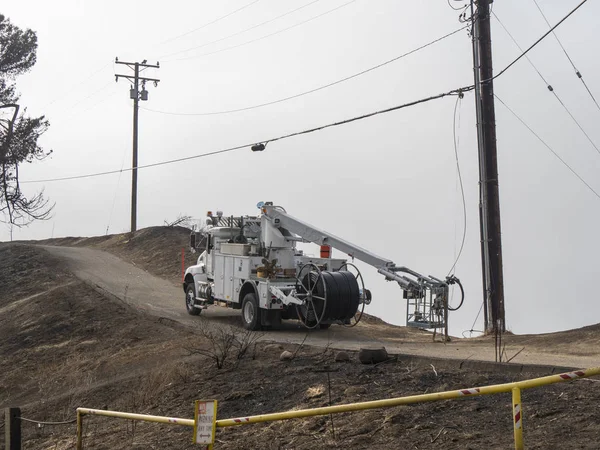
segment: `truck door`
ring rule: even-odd
[[[214,297],[218,299],[225,299],[225,257],[221,255],[214,255]]]
[[[224,296],[223,298],[227,301],[231,301],[234,297],[234,257],[223,257],[224,261]]]

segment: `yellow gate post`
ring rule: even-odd
[[[523,437],[522,412],[521,403],[521,391],[519,387],[514,387],[512,390],[512,406],[513,414],[514,430],[515,450],[524,450]]]

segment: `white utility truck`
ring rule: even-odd
[[[331,247],[374,267],[389,281],[397,281],[407,301],[407,325],[428,329],[444,328],[447,334],[448,304],[449,285],[457,282],[463,292],[457,277],[451,276],[444,280],[422,275],[353,244],[291,216],[281,207],[269,202],[259,202],[260,215],[254,216],[225,217],[221,212],[208,213],[205,225],[191,234],[191,248],[200,253],[196,264],[186,269],[183,286],[188,314],[197,315],[211,304],[241,309],[244,328],[255,330],[280,324],[282,319],[297,319],[308,328],[326,328],[333,324],[352,326],[359,322],[365,306],[371,302],[371,293],[364,285],[363,277],[356,266],[345,259],[331,258]],[[321,246],[320,257],[307,256],[296,247],[298,242],[311,242]]]

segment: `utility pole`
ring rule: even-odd
[[[148,92],[145,88],[146,82],[151,81],[156,87],[160,80],[154,78],[140,77],[140,72],[148,68],[160,68],[159,63],[155,65],[149,64],[144,59],[141,63],[120,61],[115,57],[115,64],[125,64],[134,71],[134,76],[129,75],[115,74],[116,82],[121,78],[127,78],[132,84],[130,91],[130,97],[133,101],[133,145],[132,168],[131,214],[131,232],[135,232],[137,228],[137,178],[138,156],[138,124],[139,100],[148,101]],[[139,90],[141,81],[141,91]]]
[[[477,130],[479,154],[480,184],[480,222],[484,299],[485,330],[489,332],[501,333],[505,331],[505,317],[500,214],[495,117],[490,16],[490,5],[493,0],[471,0],[471,11],[473,22],[473,48],[475,95],[477,115]],[[475,12],[474,3],[478,4]]]

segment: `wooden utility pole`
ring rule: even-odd
[[[497,333],[505,331],[505,319],[500,210],[497,158],[492,56],[490,17],[490,5],[493,0],[471,0],[471,10],[473,21],[473,50],[477,119],[477,130],[479,153],[480,181],[480,226],[483,275],[485,330]],[[474,12],[474,3],[478,6]]]
[[[147,81],[151,81],[156,86],[160,80],[154,78],[140,77],[140,67],[142,71],[147,68],[154,68],[158,69],[160,67],[158,61],[155,65],[147,64],[145,60],[140,63],[125,62],[119,61],[117,57],[114,63],[126,65],[134,71],[134,76],[127,75],[115,74],[116,82],[120,78],[127,78],[132,84],[130,91],[130,98],[134,101],[133,108],[133,145],[132,168],[131,214],[131,233],[137,230],[137,178],[138,156],[138,126],[139,100],[148,101],[148,93],[144,86]],[[140,92],[140,80],[142,89]]]

